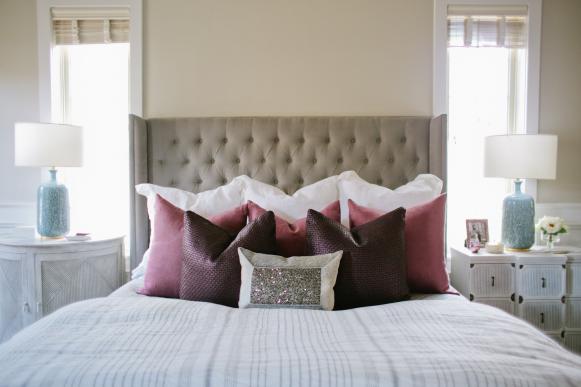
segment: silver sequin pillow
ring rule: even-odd
[[[328,254],[312,256],[295,256],[287,258],[275,255],[256,253],[240,247],[238,251],[242,271],[239,304],[239,308],[260,307],[301,308],[331,310],[334,306],[334,287],[340,262],[343,252],[339,251]]]

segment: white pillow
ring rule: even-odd
[[[160,186],[153,184],[140,184],[135,187],[137,193],[147,198],[147,205],[151,228],[153,228],[155,216],[155,200],[157,193],[175,206],[185,211],[193,211],[204,217],[208,217],[219,214],[236,207],[242,205],[245,201],[243,193],[244,185],[243,181],[239,176],[227,184],[212,190],[201,192],[197,194],[180,189]],[[146,269],[149,256],[149,249],[144,254],[142,261],[139,266],[132,271],[132,280],[144,276]]]
[[[290,222],[306,217],[307,211],[310,209],[321,210],[331,203],[340,199],[337,184],[338,176],[329,177],[309,185],[298,190],[291,196],[287,194],[278,188],[251,178],[247,176],[240,176],[237,178],[244,182],[244,197],[245,201],[249,200],[254,202],[264,209],[274,211],[276,215]]]
[[[427,174],[420,174],[412,181],[399,187],[394,190],[367,182],[359,176],[353,171],[347,171],[339,175],[338,183],[338,187],[340,199],[342,224],[349,226],[348,206],[347,202],[349,198],[359,205],[387,212],[391,211],[399,207],[409,208],[431,200],[440,195],[443,185],[443,181],[435,175]]]

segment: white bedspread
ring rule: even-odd
[[[108,298],[95,299],[67,306],[22,331],[0,347],[0,385],[103,386],[141,386],[238,385],[264,386],[317,385],[348,386],[352,385],[399,386],[531,386],[536,385],[581,386],[581,358],[567,351],[528,324],[492,307],[466,302],[456,296],[424,297],[407,302],[335,312],[304,310],[262,309],[239,310],[205,303],[132,296],[130,285]]]

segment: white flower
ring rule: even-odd
[[[568,227],[565,223],[564,219],[559,217],[545,216],[539,220],[536,226],[537,229],[542,231],[544,234],[548,234],[555,235],[561,233],[565,233],[568,231]]]

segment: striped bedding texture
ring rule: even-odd
[[[569,352],[528,324],[492,307],[468,302],[459,296],[445,295],[416,297],[410,301],[336,312],[278,309],[236,309],[205,303],[137,296],[131,287],[127,286],[109,297],[85,301],[64,307],[20,332],[0,347],[0,386],[239,386],[537,386],[581,386],[581,358]]]

